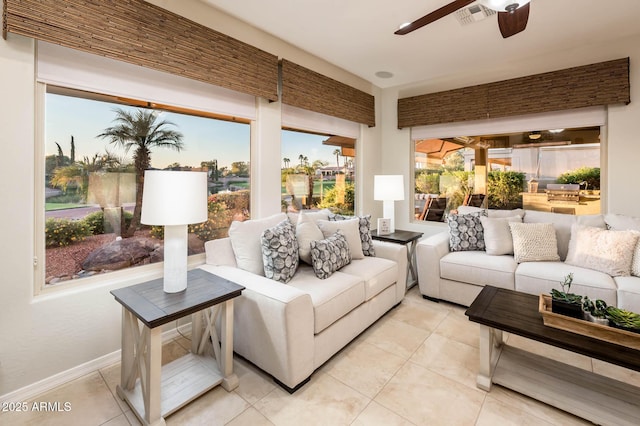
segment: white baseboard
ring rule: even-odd
[[[121,361],[121,349],[113,352],[44,379],[16,390],[0,396],[0,404],[7,402],[27,401],[39,395],[78,378],[110,366]],[[162,336],[163,343],[180,336],[180,333],[185,334],[189,334],[191,330],[191,322],[164,332]]]

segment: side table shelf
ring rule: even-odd
[[[220,384],[229,392],[238,386],[238,378],[233,372],[233,299],[241,294],[243,287],[205,271],[197,269],[189,272],[187,289],[179,293],[164,293],[161,279],[111,291],[115,298],[123,306],[121,383],[117,387],[117,395],[127,402],[141,422],[146,425],[165,425],[164,418],[214,387]],[[188,315],[192,317],[191,353],[162,366],[162,325]],[[219,338],[215,322],[219,315],[221,321],[220,326],[221,333]]]

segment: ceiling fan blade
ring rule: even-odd
[[[530,2],[512,12],[498,12],[498,25],[503,38],[507,38],[516,34],[522,31],[526,28],[528,20],[530,8]]]
[[[456,0],[428,14],[397,30],[394,34],[401,35],[407,34],[424,26],[450,14],[474,2],[476,0]]]

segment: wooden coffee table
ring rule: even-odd
[[[504,331],[634,370],[640,372],[640,351],[597,339],[546,326],[538,309],[539,296],[512,291],[490,286],[486,286],[466,311],[469,320],[480,324],[480,369],[477,379],[477,387],[489,391],[493,382],[599,424],[640,425],[640,388],[516,348],[503,344],[502,335]]]

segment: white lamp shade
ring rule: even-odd
[[[208,217],[207,204],[207,172],[154,170],[145,171],[141,219],[141,223],[149,225],[184,225],[198,223],[206,221]]]
[[[530,0],[479,0],[479,3],[488,8],[500,12],[507,12],[509,11],[508,7],[510,6],[515,8],[516,6],[518,8],[523,6],[530,2]]]
[[[404,200],[404,182],[403,175],[374,175],[374,200],[391,201],[400,200]]]

